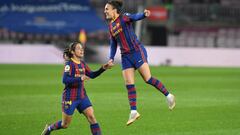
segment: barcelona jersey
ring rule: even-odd
[[[139,40],[138,40],[133,28],[132,24],[135,20],[136,21],[146,18],[145,17],[144,13],[140,13],[134,14],[124,13],[126,14],[121,15],[117,18],[116,19],[111,21],[109,25],[110,41],[110,59],[114,59],[114,57],[116,53],[117,45],[119,45],[120,46],[121,54],[127,54],[138,51],[140,50],[141,44]]]
[[[63,101],[72,101],[84,99],[87,95],[86,96],[86,91],[84,87],[84,81],[81,80],[81,76],[85,75],[91,78],[94,78],[98,76],[103,72],[106,71],[101,67],[99,70],[95,71],[91,71],[91,70],[87,64],[83,61],[79,61],[79,62],[72,59],[68,61],[67,61],[65,65],[63,76],[63,82],[65,85],[64,91],[62,97]]]

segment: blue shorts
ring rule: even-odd
[[[147,60],[147,53],[145,48],[144,47],[140,47],[140,49],[141,50],[137,51],[127,54],[122,54],[121,58],[122,62],[121,61],[122,65],[122,70],[124,70],[128,68],[132,68],[137,69],[144,63],[145,63],[149,62]]]
[[[73,115],[73,114],[76,108],[80,114],[81,113],[87,108],[91,106],[92,106],[92,105],[88,97],[86,96],[84,99],[72,101],[62,101],[62,112],[66,113],[68,115]]]

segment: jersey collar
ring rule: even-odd
[[[115,22],[120,16],[119,14],[119,16],[111,20],[111,23]]]
[[[80,61],[74,60],[72,57],[71,59],[74,63],[79,64],[82,62]]]

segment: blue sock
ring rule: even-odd
[[[136,89],[134,85],[135,84],[129,84],[131,85],[126,85],[126,87],[128,91],[128,96],[130,108],[132,110],[137,110],[136,104],[136,100],[137,96],[136,93]]]
[[[169,94],[169,93],[163,84],[163,83],[156,79],[152,77],[146,82],[149,84],[155,87],[156,88],[166,96]]]
[[[90,127],[92,134],[93,135],[101,135],[101,131],[100,127],[98,123],[94,123],[96,124],[91,124]]]

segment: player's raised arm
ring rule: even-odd
[[[123,19],[125,19],[123,20],[127,22],[130,21],[136,21],[141,20],[145,18],[150,16],[151,12],[149,10],[145,9],[144,12],[140,13],[133,14],[125,13]]]

